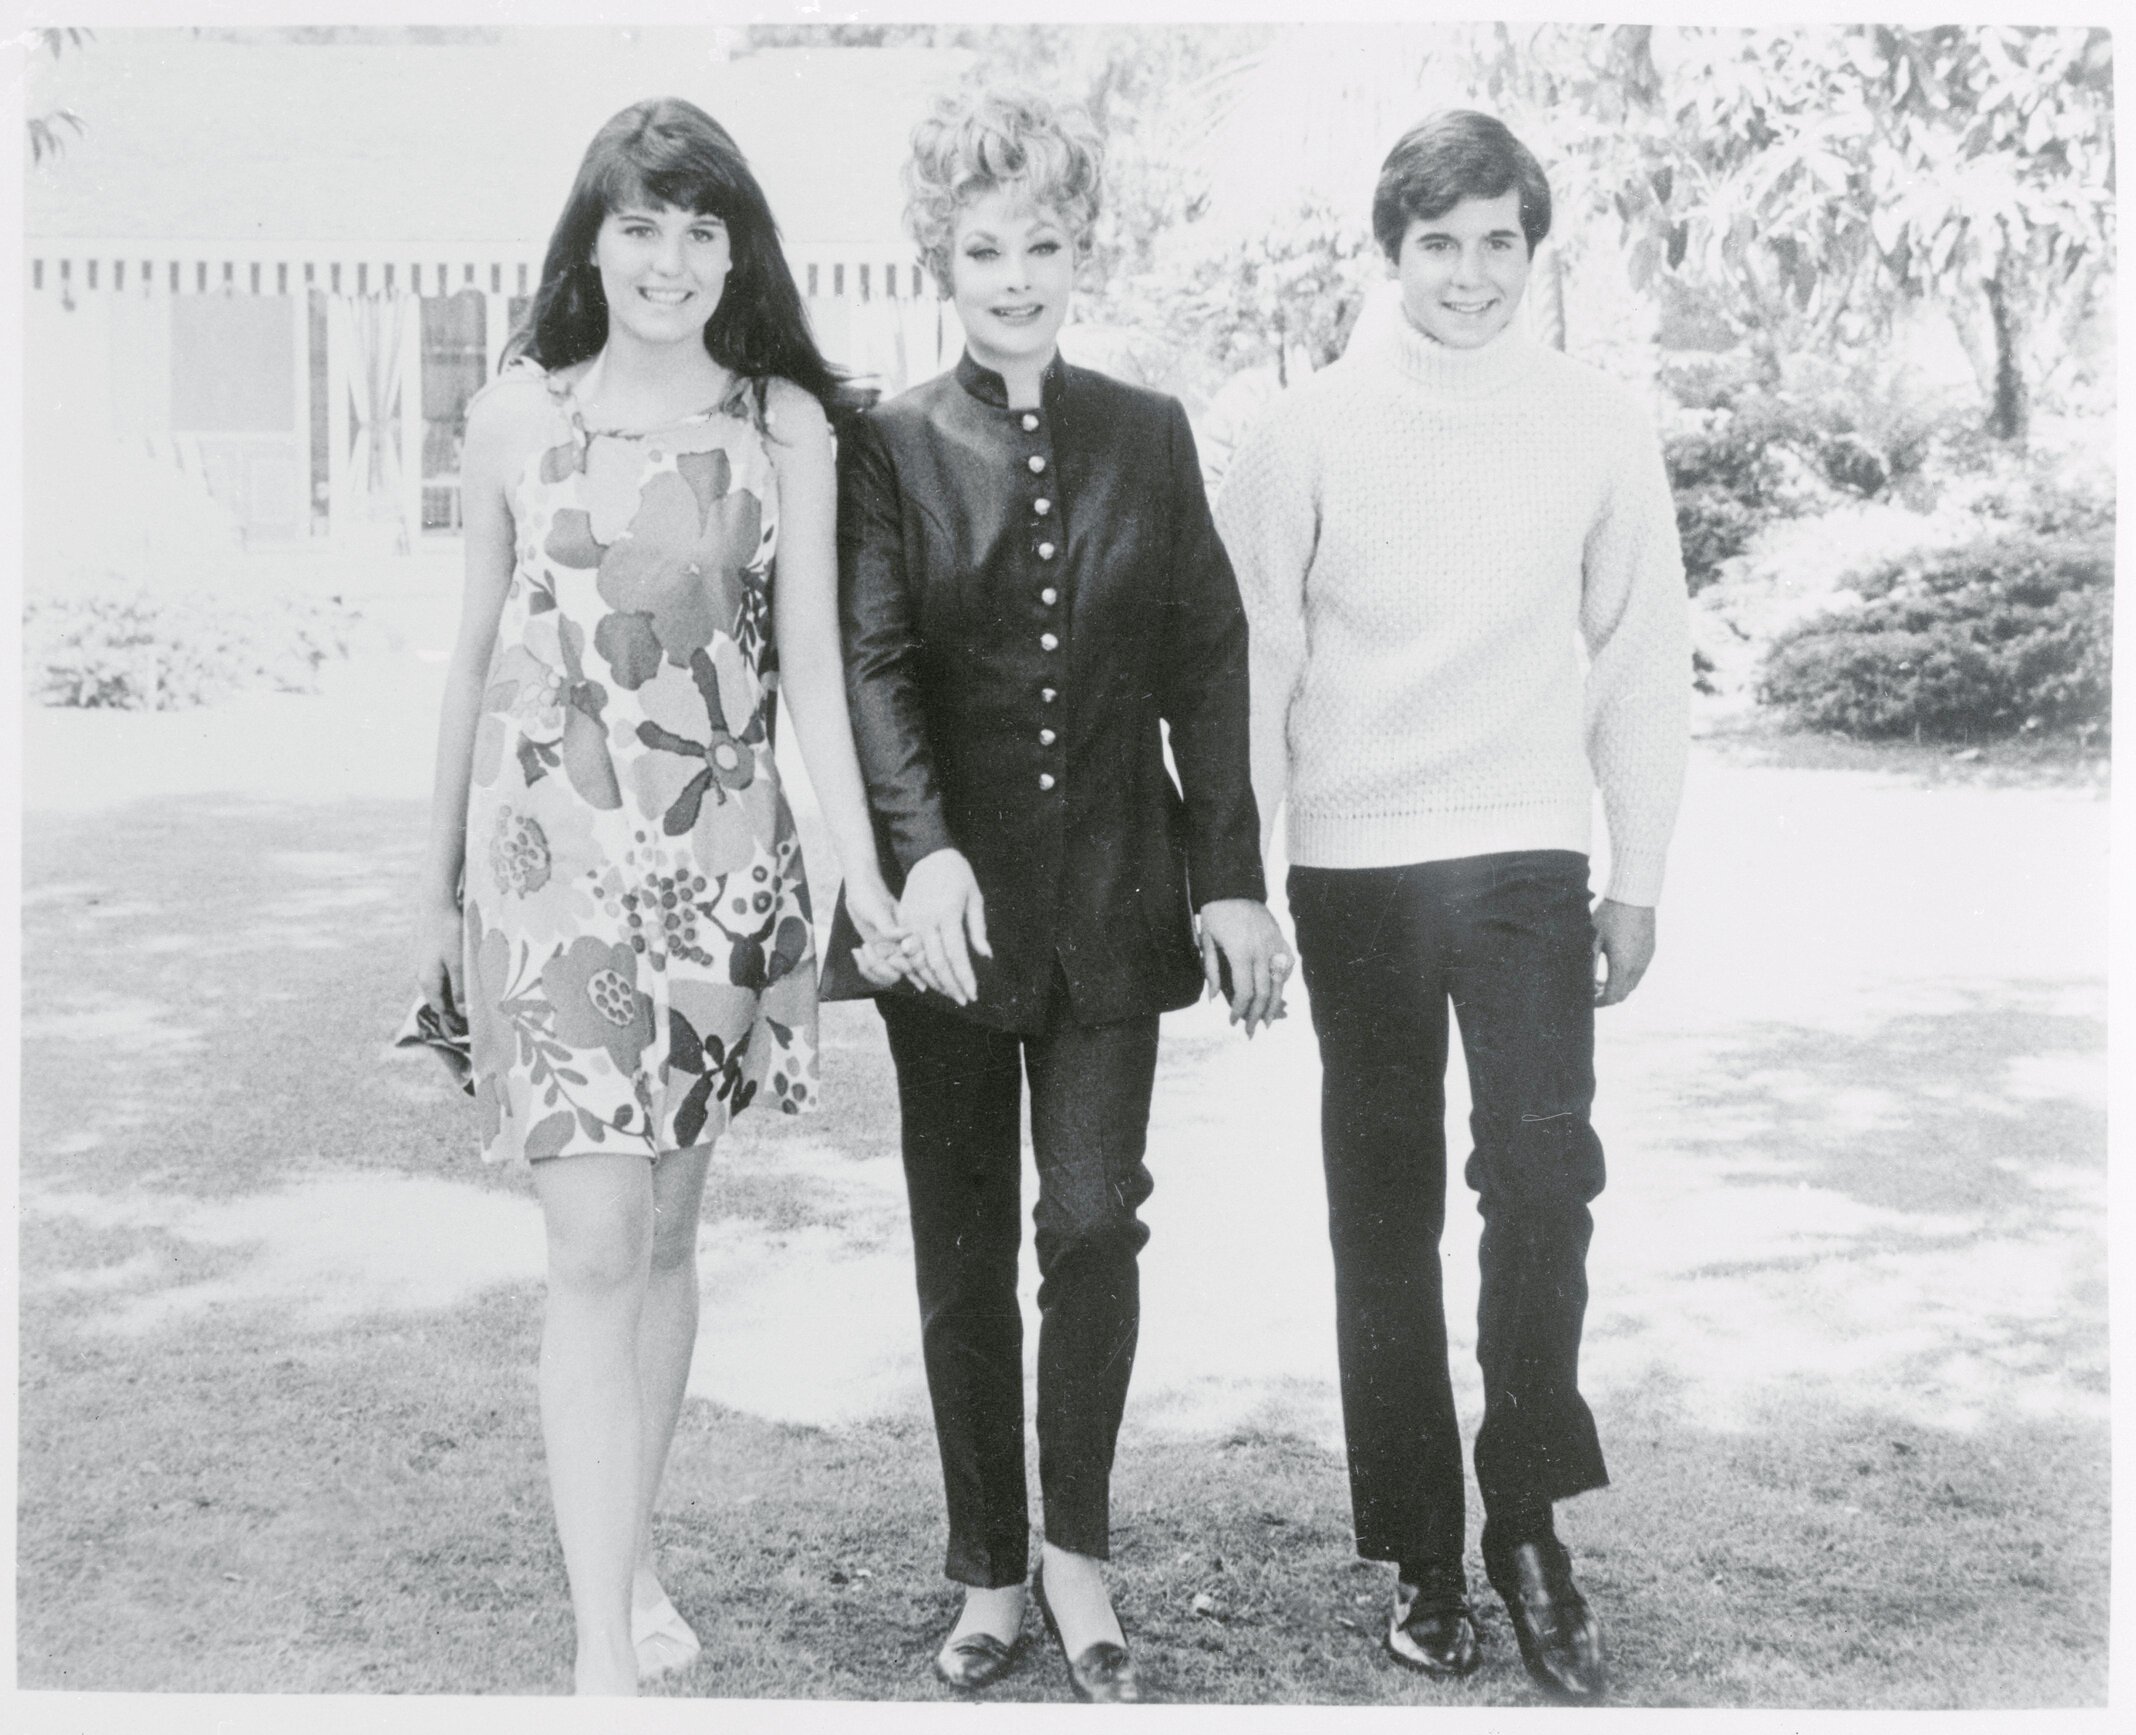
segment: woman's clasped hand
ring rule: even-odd
[[[990,958],[984,898],[968,861],[955,849],[941,849],[922,859],[908,878],[901,898],[893,900],[872,887],[846,889],[846,903],[864,940],[852,953],[857,967],[870,984],[881,989],[903,980],[965,1006],[979,997],[975,958]],[[1197,933],[1209,996],[1225,1000],[1231,1024],[1243,1024],[1247,1036],[1287,1015],[1283,995],[1295,962],[1279,927],[1264,904],[1248,899],[1221,899],[1205,905],[1198,914]]]
[[[1232,1024],[1244,1023],[1246,1036],[1284,1016],[1283,991],[1293,964],[1279,927],[1263,902],[1242,898],[1214,900],[1201,908],[1197,935],[1209,994],[1226,999]]]

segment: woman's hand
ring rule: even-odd
[[[969,1005],[979,993],[969,951],[991,958],[984,917],[984,900],[969,863],[959,850],[944,848],[925,856],[909,873],[896,911],[905,931],[901,944],[906,972],[916,980],[960,1005]]]
[[[1210,994],[1222,994],[1222,976],[1227,966],[1232,986],[1229,1003],[1231,1023],[1244,1022],[1249,1039],[1259,1024],[1266,1024],[1283,1015],[1282,992],[1293,962],[1278,925],[1263,903],[1248,898],[1213,900],[1200,909],[1199,943]]]
[[[845,888],[845,906],[863,943],[852,955],[863,977],[876,987],[889,987],[905,974],[900,948],[907,931],[899,919],[898,906],[878,873],[871,872],[849,879]]]
[[[463,985],[464,932],[461,912],[453,906],[425,906],[418,918],[414,943],[414,961],[420,994],[442,1021],[465,1024],[467,1008]]]

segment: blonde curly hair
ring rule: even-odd
[[[947,96],[915,129],[903,178],[907,199],[905,222],[925,264],[944,296],[950,293],[949,258],[957,213],[974,200],[1004,189],[1019,193],[1033,205],[1057,213],[1071,233],[1078,254],[1086,252],[1102,200],[1103,142],[1096,126],[1080,108],[1056,104],[1030,91],[993,91],[974,96]]]

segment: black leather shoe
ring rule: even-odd
[[[1572,1579],[1569,1556],[1555,1536],[1518,1545],[1485,1562],[1489,1580],[1503,1600],[1526,1667],[1538,1686],[1552,1698],[1569,1703],[1592,1703],[1602,1698],[1606,1683],[1600,1625]]]
[[[1139,1703],[1145,1700],[1135,1662],[1124,1646],[1101,1640],[1075,1656],[1066,1658],[1071,1687],[1079,1701],[1087,1703]],[[1065,1645],[1044,1590],[1042,1572],[1034,1575],[1031,1591],[1048,1631],[1065,1652]]]
[[[1467,1676],[1481,1664],[1481,1649],[1474,1616],[1465,1599],[1465,1586],[1450,1584],[1425,1588],[1398,1581],[1393,1615],[1385,1639],[1386,1649],[1400,1663],[1429,1677],[1451,1679]]]
[[[1020,1632],[1013,1640],[1005,1641],[991,1633],[976,1631],[952,1640],[937,1654],[933,1664],[938,1678],[956,1690],[975,1692],[991,1686],[1011,1669],[1024,1649],[1024,1636]]]

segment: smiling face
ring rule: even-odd
[[[1492,199],[1466,198],[1439,217],[1411,219],[1391,268],[1400,285],[1404,312],[1413,325],[1449,348],[1475,349],[1491,341],[1511,322],[1525,289],[1532,261],[1521,224],[1518,190],[1510,190]]]
[[[644,343],[662,345],[685,341],[699,342],[720,301],[731,264],[731,246],[726,224],[718,217],[667,206],[629,205],[607,213],[596,236],[594,258],[609,311],[611,337],[619,329]]]
[[[952,300],[974,361],[1005,375],[1049,361],[1071,300],[1075,262],[1074,237],[1056,212],[1031,205],[1011,190],[997,190],[973,200],[958,212],[949,252]]]

